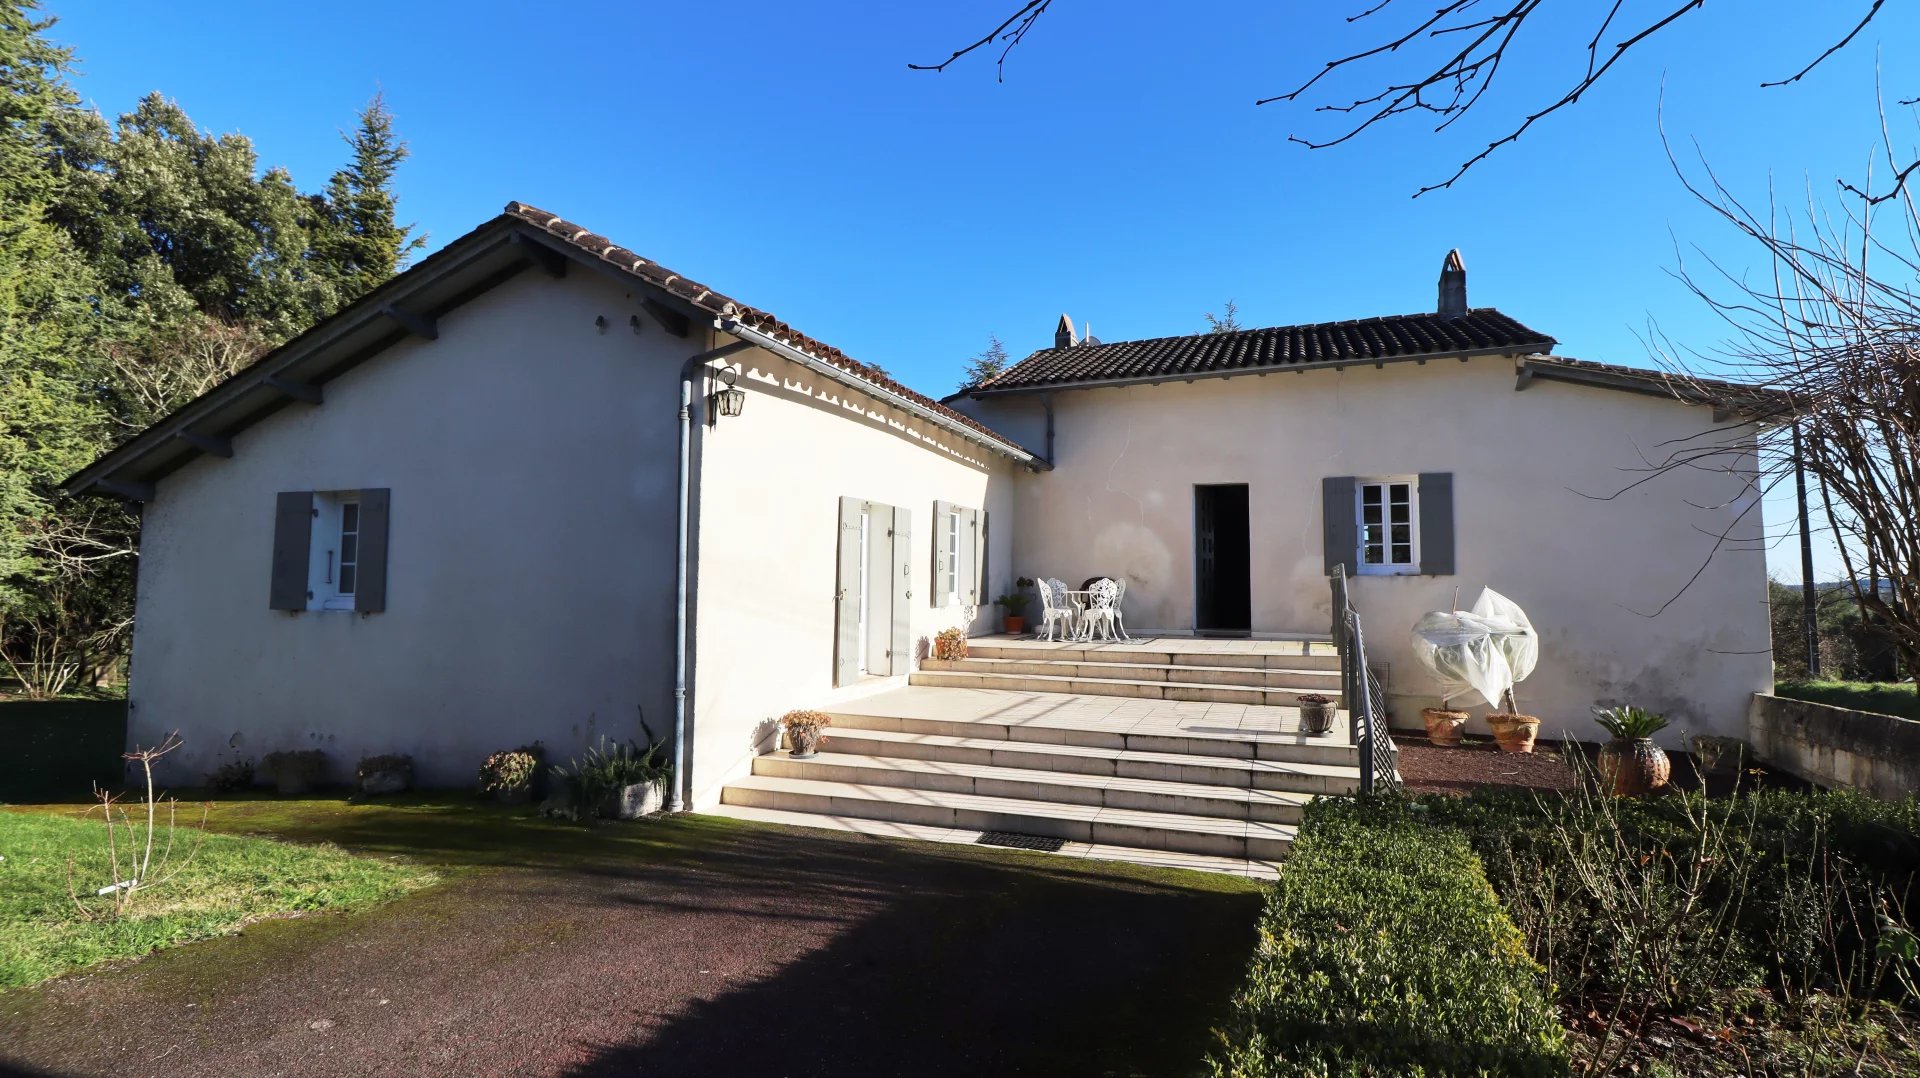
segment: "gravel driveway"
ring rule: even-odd
[[[176,948],[120,970],[81,975],[0,997],[0,1058],[24,1074],[204,1075],[625,1074],[691,1076],[1167,1075],[1192,1073],[1250,953],[1260,896],[1242,881],[974,847],[919,844],[694,817],[552,834],[490,815],[455,821],[443,835],[412,819],[406,832],[343,811],[342,822],[308,835],[452,866],[453,881],[367,914],[270,921],[237,936]]]

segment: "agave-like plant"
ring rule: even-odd
[[[1667,718],[1663,715],[1630,705],[1610,708],[1593,708],[1597,723],[1616,739],[1626,741],[1645,739],[1669,725]]]

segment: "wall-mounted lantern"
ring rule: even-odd
[[[722,368],[713,374],[720,385],[708,398],[708,414],[710,426],[720,417],[736,417],[742,414],[746,393],[735,385],[741,369],[735,366]]]

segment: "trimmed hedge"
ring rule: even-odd
[[[1546,994],[1541,968],[1531,960],[1464,836],[1452,828],[1430,826],[1403,801],[1358,802],[1322,798],[1313,803],[1260,921],[1258,947],[1219,1048],[1209,1060],[1213,1075],[1240,1078],[1384,1075],[1431,1076],[1556,1076],[1570,1071],[1564,1030]]]

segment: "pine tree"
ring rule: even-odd
[[[1211,311],[1204,314],[1209,326],[1208,332],[1214,334],[1238,332],[1244,329],[1237,317],[1238,311],[1236,302],[1230,298],[1224,305],[1224,315],[1216,317]]]
[[[411,154],[406,143],[398,138],[382,95],[377,94],[360,113],[357,132],[345,140],[352,150],[352,162],[330,179],[325,197],[328,221],[318,248],[336,276],[343,301],[350,301],[381,283],[405,266],[412,253],[424,246],[425,237],[413,235],[414,225],[398,225],[393,182],[399,165]]]
[[[1009,365],[1009,356],[997,335],[990,335],[988,347],[969,360],[964,370],[963,380],[959,388],[963,390],[979,385],[997,376],[1006,370]]]

